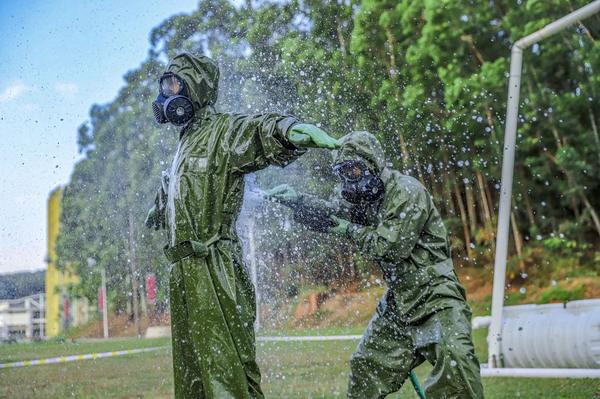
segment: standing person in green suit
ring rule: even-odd
[[[243,264],[241,247],[235,232],[235,221],[240,211],[244,189],[244,174],[262,169],[270,165],[285,166],[305,152],[306,147],[337,148],[337,141],[315,126],[300,123],[293,117],[270,113],[255,115],[217,113],[213,107],[217,99],[219,68],[210,58],[183,53],[173,58],[159,81],[159,94],[152,107],[157,122],[181,126],[178,146],[169,172],[163,174],[162,183],[146,221],[149,227],[168,229],[168,243],[164,251],[170,263],[170,288],[175,398],[263,398],[260,382],[260,373],[255,357],[255,340],[253,328],[256,310],[254,288]]]

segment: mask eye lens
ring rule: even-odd
[[[361,177],[362,173],[362,172],[361,168],[357,165],[351,166],[353,167],[348,168],[348,178],[351,180],[355,180]]]
[[[339,176],[345,180],[350,181],[357,181],[362,177],[363,173],[363,169],[360,164],[354,162],[338,165],[334,170]]]
[[[177,76],[173,75],[169,75],[162,78],[160,82],[160,86],[161,92],[164,96],[168,97],[180,94],[183,88],[183,84],[181,80]]]

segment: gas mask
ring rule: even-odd
[[[360,204],[377,201],[384,195],[384,185],[381,179],[377,176],[371,173],[364,162],[356,160],[349,160],[334,165],[333,170],[342,180],[342,188],[341,195],[347,201],[353,204]]]
[[[182,126],[189,122],[194,117],[194,108],[184,81],[180,77],[173,73],[167,72],[159,79],[159,95],[152,105],[154,117],[158,123],[163,124],[169,122],[177,126]]]

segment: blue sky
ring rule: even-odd
[[[122,85],[124,73],[140,64],[146,57],[149,46],[149,31],[166,18],[176,13],[189,12],[196,8],[197,0],[82,1],[78,0],[50,1],[0,1],[0,127],[0,273],[45,268],[43,260],[46,254],[46,205],[49,192],[57,186],[66,183],[78,158],[76,143],[76,128],[87,119],[90,106],[95,103],[105,103],[113,99]]]

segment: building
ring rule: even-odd
[[[89,315],[89,304],[87,298],[79,298],[71,296],[68,287],[79,284],[79,278],[71,268],[57,269],[57,263],[56,244],[59,232],[62,194],[62,188],[58,187],[50,193],[48,201],[48,220],[47,227],[48,231],[47,244],[47,268],[45,280],[45,290],[46,294],[45,303],[46,326],[45,331],[47,337],[54,337],[62,333],[67,327],[82,324],[88,321]]]
[[[22,298],[7,300],[0,300],[0,342],[40,339],[45,336],[44,327],[45,329],[44,310],[44,293],[40,293]]]

